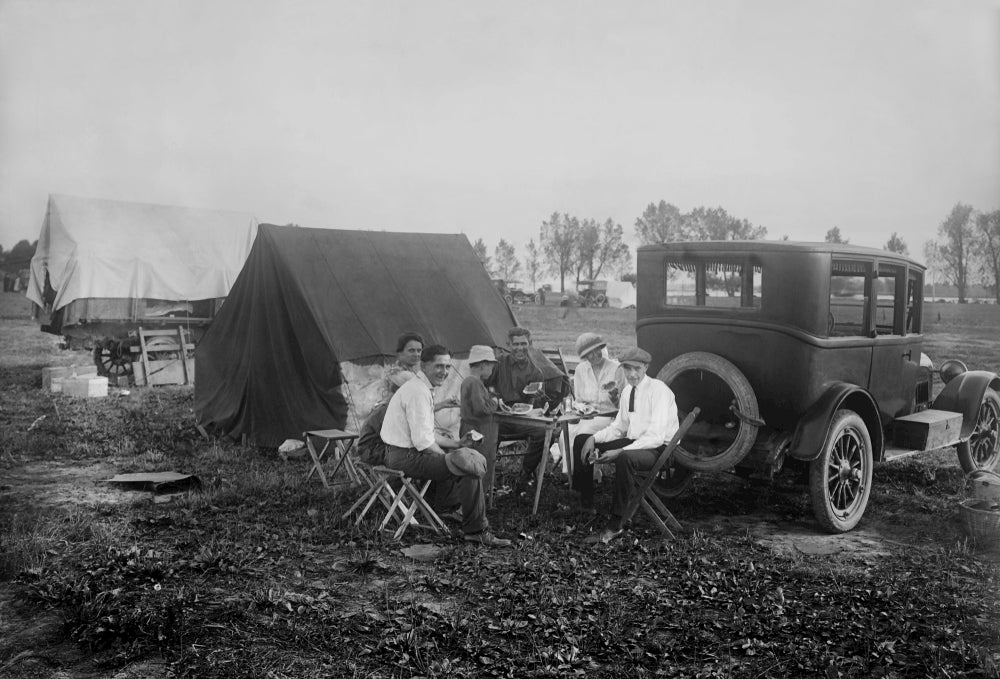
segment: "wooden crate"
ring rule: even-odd
[[[959,440],[963,418],[961,414],[955,412],[929,409],[895,419],[893,424],[894,430],[894,446],[914,450],[931,450],[955,444]]]

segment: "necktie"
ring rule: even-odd
[[[636,390],[634,386],[630,391],[628,410],[630,413],[635,411],[635,394]]]

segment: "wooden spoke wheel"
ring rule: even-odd
[[[132,373],[132,358],[128,342],[111,339],[106,339],[99,342],[95,347],[93,351],[94,362],[98,370],[98,374],[102,376],[113,377],[128,375]]]

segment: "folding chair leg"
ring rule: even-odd
[[[633,495],[623,514],[623,520],[630,520],[640,505],[650,514],[656,514],[646,499],[653,496],[656,507],[665,512],[664,517],[670,517],[666,519],[679,530],[680,525],[672,515],[660,501],[652,490],[656,477],[670,459],[675,448],[700,413],[700,409],[695,406],[682,423],[678,430],[666,445],[651,469],[645,472],[644,478],[633,490]],[[662,520],[657,515],[656,519],[658,524],[669,536],[674,537]]]
[[[665,523],[671,528],[677,531],[682,531],[682,526],[654,492],[648,491],[646,495],[647,502],[653,506],[659,513]]]
[[[653,521],[661,531],[663,533],[671,539],[675,539],[675,537],[661,517],[651,505],[648,498],[644,498],[640,505],[641,507]]]

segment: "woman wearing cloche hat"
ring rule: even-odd
[[[617,361],[605,355],[606,343],[599,334],[587,332],[580,335],[576,341],[576,352],[580,360],[573,375],[573,391],[577,410],[592,409],[598,412],[614,411],[617,407],[619,395],[625,383],[624,375]],[[594,417],[569,426],[570,442],[579,434],[590,434],[602,429],[611,423],[614,417]]]

